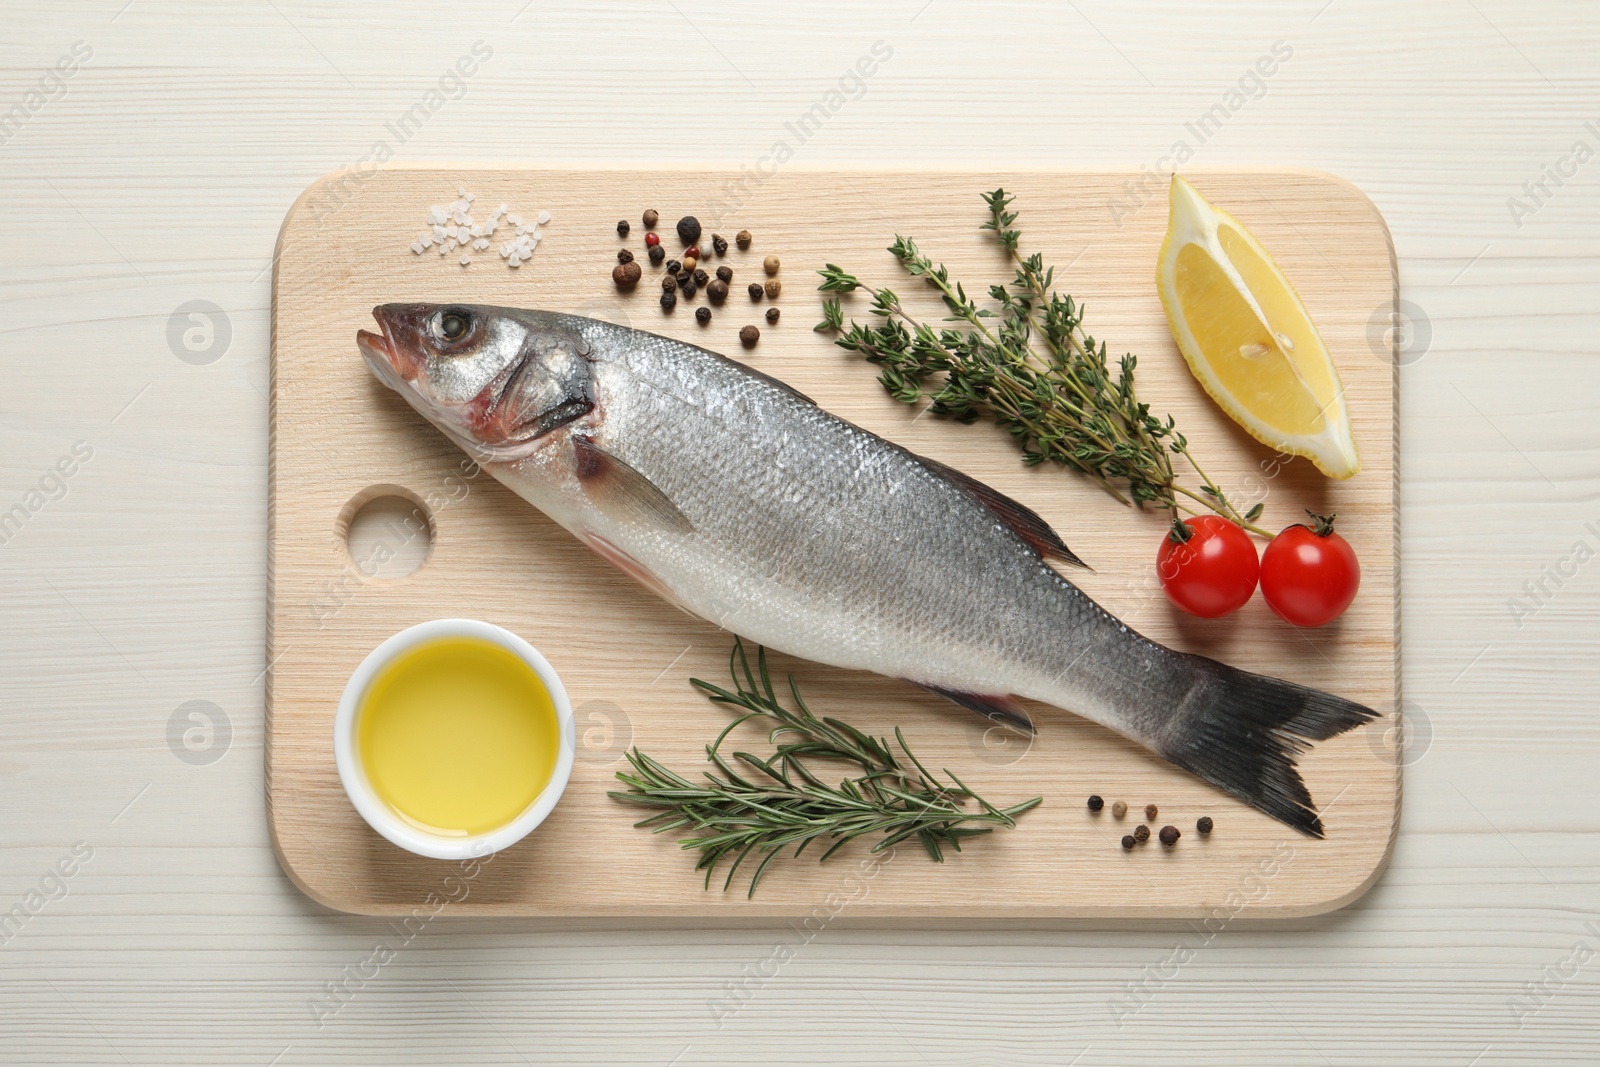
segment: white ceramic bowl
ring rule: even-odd
[[[547,817],[559,799],[569,779],[575,755],[575,731],[571,704],[562,682],[545,658],[528,642],[501,627],[471,619],[439,619],[415,625],[386,639],[361,662],[347,683],[337,709],[334,728],[334,747],[339,777],[353,805],[372,828],[395,845],[425,857],[452,860],[480,857],[507,847],[522,839]],[[424,642],[446,637],[478,638],[512,652],[537,674],[550,696],[559,722],[560,736],[556,764],[546,787],[521,814],[504,826],[483,834],[451,837],[427,833],[404,821],[375,793],[362,768],[356,741],[359,709],[367,688],[376,674],[398,654]]]

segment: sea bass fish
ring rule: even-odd
[[[907,680],[981,713],[1031,730],[1017,697],[1042,701],[1099,723],[1296,829],[1321,837],[1323,826],[1295,762],[1307,747],[1374,718],[1372,710],[1340,697],[1164,647],[1141,636],[1095,603],[1050,564],[1080,561],[1036,512],[958,471],[914,453],[830,414],[796,390],[747,366],[691,344],[568,314],[473,305],[387,304],[374,309],[381,332],[359,331],[357,343],[373,373],[511,489],[653,592],[749,640],[801,658]]]

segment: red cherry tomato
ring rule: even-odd
[[[1345,539],[1332,529],[1332,519],[1312,514],[1313,526],[1296,525],[1286,528],[1268,544],[1262,556],[1260,582],[1263,597],[1274,612],[1289,623],[1301,627],[1319,627],[1343,614],[1357,594],[1360,581],[1360,567],[1354,551]]]
[[[1192,532],[1187,540],[1179,542],[1176,528],[1163,539],[1157,558],[1158,576],[1169,599],[1185,612],[1204,618],[1217,618],[1235,611],[1248,601],[1256,588],[1260,567],[1255,545],[1238,525],[1220,517],[1207,515],[1185,520],[1184,525]]]

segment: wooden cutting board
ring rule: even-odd
[[[806,928],[840,917],[874,920],[1147,916],[1205,918],[1309,915],[1345,905],[1371,885],[1387,860],[1399,817],[1396,376],[1387,327],[1397,291],[1392,247],[1382,217],[1359,191],[1333,176],[1303,171],[1190,172],[1201,193],[1245,222],[1276,256],[1318,322],[1346,384],[1364,470],[1346,483],[1330,483],[1303,460],[1282,461],[1229,422],[1194,382],[1167,331],[1152,277],[1166,221],[1165,182],[1125,172],[924,173],[715,170],[578,171],[427,166],[339,172],[310,187],[289,211],[280,235],[273,294],[266,780],[272,837],[283,868],[309,896],[337,910],[373,914],[790,917]],[[884,734],[901,725],[925,764],[949,768],[994,802],[1045,798],[1014,830],[979,839],[941,865],[908,846],[872,865],[863,849],[773,865],[756,896],[710,889],[675,842],[631,827],[639,812],[606,797],[629,744],[692,776],[728,715],[689,687],[689,677],[725,681],[731,636],[654,598],[488,476],[464,477],[458,450],[367,373],[353,339],[376,303],[457,300],[579,312],[721,350],[794,385],[832,412],[981,479],[1037,509],[1095,569],[1070,577],[1103,605],[1155,640],[1335,692],[1379,709],[1384,720],[1318,746],[1301,764],[1328,831],[1325,841],[1301,836],[1099,727],[1044,705],[1030,708],[1042,729],[1030,745],[902,682],[775,657],[776,669],[795,672],[812,708]],[[1000,430],[925,417],[887,398],[870,366],[811,330],[820,317],[814,270],[831,261],[937,315],[935,300],[884,251],[895,232],[912,235],[975,294],[1010,275],[988,235],[980,192],[1001,185],[1016,193],[1026,245],[1057,266],[1057,282],[1087,304],[1087,325],[1113,352],[1137,352],[1139,391],[1157,413],[1173,413],[1207,471],[1237,499],[1264,499],[1266,526],[1332,511],[1362,560],[1362,592],[1343,620],[1305,632],[1276,620],[1259,596],[1233,617],[1209,622],[1178,616],[1153,583],[1153,560],[1166,520],[1122,507],[1082,477],[1058,468],[1027,469]],[[371,832],[347,800],[335,771],[331,725],[342,686],[361,659],[386,636],[423,620],[449,616],[485,618],[528,638],[562,674],[576,710],[580,754],[564,799],[536,833],[474,871],[408,854]],[[664,315],[654,267],[634,294],[619,294],[609,278],[620,247],[644,257],[642,210],[655,207],[667,248],[681,250],[672,223],[690,213],[728,237],[749,228],[755,243],[706,264],[732,266],[735,292],[704,328],[684,305]],[[409,250],[433,205],[453,201],[459,184],[474,192],[480,221],[502,201],[527,218],[549,211],[537,251],[515,271],[491,248],[472,261]],[[350,554],[343,527],[361,503],[389,492],[423,504],[432,527],[429,558],[405,578],[368,578]],[[1090,793],[1144,807],[1186,831],[1177,847],[1121,851],[1118,840],[1137,823],[1085,810]],[[781,322],[769,326],[744,291],[769,254],[782,258]],[[759,347],[741,351],[736,334],[747,323],[761,326]],[[1209,840],[1192,831],[1197,816],[1216,821]]]

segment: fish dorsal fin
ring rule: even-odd
[[[923,456],[916,456],[918,460],[934,471],[970,493],[1021,538],[1046,559],[1055,559],[1076,566],[1087,568],[1087,564],[1075,555],[1042,517],[1021,503],[954,468]]]
[[[600,510],[618,521],[640,523],[676,533],[693,532],[694,526],[664,492],[634,467],[604,449],[587,435],[573,434],[572,438],[576,459],[576,471],[587,496]]]
[[[1038,732],[1031,719],[1018,701],[1010,694],[978,694],[921,683],[913,683],[931,693],[944,698],[985,717],[1025,733],[1032,734]]]
[[[815,400],[801,392],[790,384],[784,381],[739,361],[726,357],[721,357],[735,364],[749,375],[790,394],[796,398],[814,406],[818,406]]]

